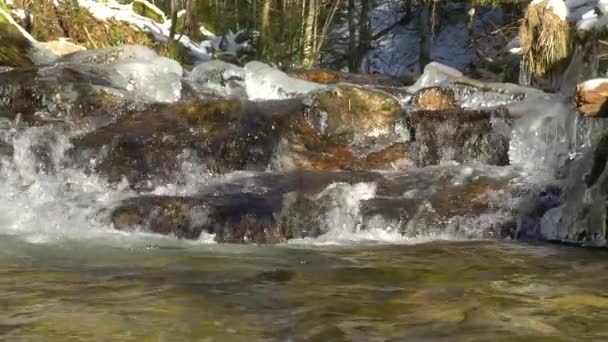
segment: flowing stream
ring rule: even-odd
[[[585,188],[584,178],[605,125],[602,119],[578,119],[570,99],[508,84],[470,85],[440,65],[432,64],[414,86],[359,85],[325,86],[291,78],[256,61],[242,68],[218,63],[185,74],[174,62],[125,47],[116,61],[103,51],[78,53],[53,65],[0,72],[0,307],[0,339],[10,341],[134,340],[177,341],[360,341],[601,340],[608,337],[608,298],[604,289],[608,260],[604,251],[541,243],[539,239],[605,246],[605,227],[592,225],[605,219],[604,188]],[[457,100],[459,108],[420,111],[421,89],[437,85]]]

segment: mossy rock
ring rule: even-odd
[[[194,64],[193,58],[188,52],[186,48],[180,43],[174,40],[171,40],[164,45],[159,52],[160,55],[170,58],[175,60],[181,64],[186,66],[190,66]]]
[[[161,24],[165,22],[165,16],[163,12],[159,8],[147,1],[143,0],[136,0],[132,2],[132,8],[134,12],[140,15],[150,19],[156,22]]]

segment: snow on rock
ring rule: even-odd
[[[290,77],[281,71],[258,61],[253,61],[245,64],[245,80],[247,93],[250,99],[255,100],[261,100],[284,99],[303,95],[327,88],[327,86]]]
[[[443,64],[436,62],[432,62],[427,64],[422,75],[418,79],[415,84],[409,87],[407,91],[415,92],[423,88],[440,85],[441,84],[463,76],[462,72],[458,71],[458,70]]]
[[[552,12],[558,16],[561,20],[567,20],[570,16],[570,12],[568,7],[564,0],[549,0],[547,4],[546,8],[552,10]]]
[[[123,5],[114,0],[108,0],[104,2],[98,2],[94,0],[78,0],[79,5],[91,12],[92,15],[98,19],[105,21],[111,19],[127,22],[137,27],[142,30],[151,34],[158,40],[162,42],[168,41],[170,32],[171,22],[172,21],[168,20],[161,24],[157,23],[150,19],[134,12],[131,5]],[[206,49],[189,38],[185,35],[181,35],[179,41],[190,53],[194,58],[200,61],[207,61],[211,59]]]
[[[580,83],[580,87],[584,90],[587,91],[591,91],[597,88],[601,85],[604,84],[608,84],[608,78],[595,78],[597,79],[593,79]]]

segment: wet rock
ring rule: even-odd
[[[344,84],[340,84],[333,89],[319,93],[314,97],[311,114],[311,121],[315,130],[325,137],[334,142],[344,144],[369,142],[395,134],[396,125],[401,115],[401,107],[398,101],[392,96],[382,91]]]
[[[412,104],[416,109],[430,111],[455,109],[459,107],[453,90],[449,88],[436,87],[422,88],[414,94],[412,98]]]
[[[608,79],[592,79],[578,84],[576,88],[575,103],[578,110],[581,115],[591,117],[602,117],[608,115]]]
[[[341,83],[348,83],[356,85],[380,86],[399,87],[414,83],[412,79],[398,79],[387,75],[361,74],[349,73],[331,70],[293,70],[288,73],[289,76],[300,79],[321,84],[329,85]]]
[[[263,198],[255,195],[243,194],[234,194],[215,197],[202,198],[184,197],[141,197],[128,200],[112,212],[112,221],[116,229],[123,230],[139,229],[163,235],[168,235],[172,234],[179,238],[192,239],[197,239],[203,232],[215,235],[216,241],[227,243],[276,243],[285,241],[285,236],[274,220],[272,205]]]
[[[284,132],[285,120],[294,113],[301,112],[303,105],[298,101],[286,101],[270,103],[255,103],[233,99],[218,99],[214,100],[201,100],[171,105],[156,105],[150,106],[142,112],[124,116],[115,122],[73,140],[74,148],[70,153],[77,163],[84,166],[91,172],[100,173],[108,177],[110,181],[119,181],[124,175],[131,185],[146,187],[147,181],[154,180],[161,182],[175,181],[181,169],[185,156],[189,155],[210,172],[223,172],[237,170],[263,170],[268,167],[280,135]]]
[[[411,119],[414,137],[410,150],[410,158],[419,166],[435,165],[452,161],[463,163],[476,163],[492,165],[506,165],[510,162],[508,157],[509,143],[509,136],[499,131],[494,129],[493,117],[504,115],[502,111],[450,110],[448,111],[416,111],[411,114]]]
[[[521,190],[512,181],[514,174],[507,171],[499,173],[494,169],[474,169],[466,167],[436,167],[424,171],[416,170],[380,174],[369,172],[309,172],[263,173],[202,188],[196,196],[187,197],[147,196],[127,200],[112,212],[112,220],[115,227],[122,230],[137,229],[162,234],[173,234],[182,238],[197,239],[201,232],[215,234],[216,241],[238,243],[277,243],[292,239],[315,238],[326,235],[338,238],[362,231],[380,230],[408,237],[429,236],[440,234],[470,238],[499,238],[512,236],[514,231],[514,199]]]
[[[18,68],[0,73],[0,112],[18,114],[21,121],[30,124],[56,123],[60,122],[75,125],[89,124],[96,126],[108,118],[117,116],[126,111],[127,104],[119,91],[107,86],[108,82],[90,73],[84,73],[82,69],[72,67],[68,65],[61,66],[25,68]]]

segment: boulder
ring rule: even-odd
[[[130,185],[137,188],[148,188],[156,184],[179,181],[183,164],[189,156],[207,172],[220,173],[237,170],[265,170],[269,165],[281,134],[285,133],[287,120],[295,113],[304,111],[301,101],[285,101],[278,103],[256,103],[234,99],[209,99],[175,104],[166,104],[150,105],[139,111],[122,116],[112,123],[72,140],[74,147],[70,152],[73,162],[83,167],[89,172],[98,173],[105,176],[112,182],[120,181],[124,177],[128,180]]]
[[[141,229],[154,233],[165,235],[172,234],[178,238],[197,239],[203,232],[215,235],[216,241],[227,243],[277,243],[285,241],[285,235],[274,220],[272,205],[262,196],[243,193],[199,198],[191,197],[147,196],[134,198],[126,201],[111,213],[112,222],[115,228],[121,230]]]
[[[418,110],[434,111],[439,110],[451,110],[459,107],[453,89],[442,87],[429,87],[418,90],[412,97],[412,105]]]
[[[608,79],[602,78],[585,81],[578,84],[576,88],[575,103],[578,110],[581,115],[589,117],[602,117],[608,115]]]
[[[401,106],[394,97],[382,91],[356,86],[344,84],[339,84],[333,89],[319,93],[314,97],[312,106],[311,119],[314,129],[324,137],[338,143],[347,144],[368,143],[379,139],[388,137],[395,134],[396,126],[402,114]]]
[[[347,237],[358,231],[379,230],[407,237],[436,236],[441,233],[470,238],[499,238],[512,236],[514,227],[513,208],[498,204],[514,203],[521,192],[511,180],[516,175],[506,171],[498,172],[493,168],[475,170],[466,167],[446,166],[423,171],[415,170],[388,173],[358,172],[308,172],[264,173],[235,178],[203,188],[195,195],[189,197],[145,196],[128,199],[112,210],[111,219],[117,230],[139,230],[162,234],[172,234],[180,238],[195,239],[203,232],[215,235],[215,241],[234,243],[278,243],[293,239],[316,238],[325,235],[335,238]]]

